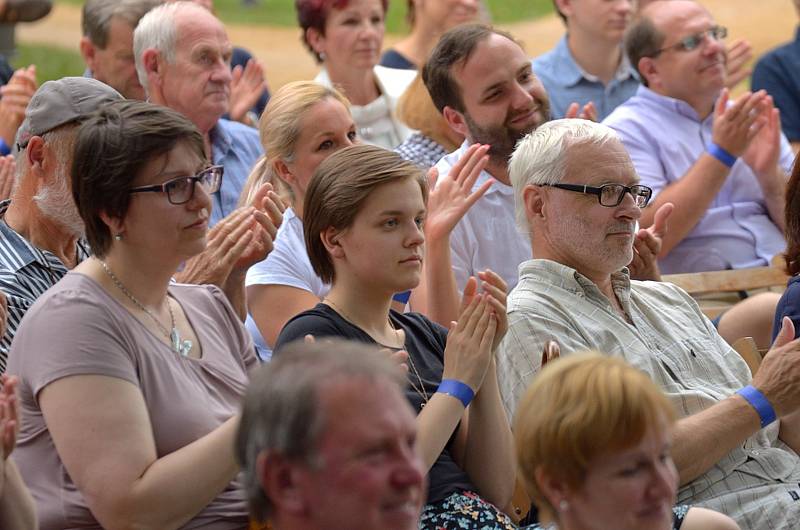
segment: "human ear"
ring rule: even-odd
[[[572,0],[554,0],[557,10],[561,13],[566,17],[572,16],[573,14],[572,4]]]
[[[325,53],[325,40],[324,36],[320,31],[315,28],[310,27],[306,31],[306,40],[314,51],[318,54],[322,54]]]
[[[98,215],[103,222],[108,228],[112,236],[125,233],[124,223],[124,219],[114,216],[109,215],[106,211],[101,211]]]
[[[332,227],[328,227],[320,233],[320,239],[331,257],[340,259],[345,257],[344,249],[341,245],[340,239],[342,232]]]
[[[651,88],[660,84],[660,73],[654,59],[650,57],[641,57],[638,63],[638,70],[640,74],[647,82]]]
[[[545,220],[545,204],[542,186],[530,185],[531,184],[524,186],[523,193],[523,202],[525,209],[526,218],[530,224],[536,219]]]
[[[287,164],[283,159],[277,159],[273,164],[273,169],[279,178],[286,183],[290,185],[294,183],[296,179]]]
[[[550,504],[556,511],[561,511],[566,500],[568,506],[569,489],[566,484],[562,479],[552,476],[545,471],[542,467],[537,467],[534,472],[534,478],[539,489]]]
[[[79,46],[80,52],[82,56],[85,63],[90,70],[95,71],[95,59],[96,49],[88,37],[85,36],[80,39]]]
[[[302,492],[299,465],[291,462],[281,455],[271,455],[266,451],[262,451],[258,456],[256,462],[256,475],[263,492],[272,504],[281,512],[299,515],[308,509]]]
[[[457,132],[460,135],[465,138],[470,138],[469,131],[464,115],[460,112],[448,106],[445,106],[442,113],[445,120],[453,131]]]

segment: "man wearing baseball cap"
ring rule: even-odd
[[[104,83],[89,78],[67,77],[44,83],[32,97],[13,147],[16,161],[16,179],[10,200],[0,202],[0,288],[7,296],[8,314],[6,330],[0,341],[0,373],[5,371],[7,353],[16,330],[24,314],[40,295],[89,255],[89,248],[82,239],[83,225],[71,194],[70,175],[74,137],[80,122],[104,103],[123,98],[118,92]]]

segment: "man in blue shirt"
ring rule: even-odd
[[[534,70],[549,94],[553,118],[574,117],[579,109],[592,102],[594,109],[586,108],[587,117],[602,119],[614,109],[634,94],[639,84],[638,76],[622,51],[621,41],[635,9],[635,0],[554,0],[555,8],[567,27],[567,34],[563,36],[554,49],[534,59],[533,64]],[[572,114],[568,112],[573,105]],[[596,116],[590,113],[595,110]]]
[[[755,67],[752,78],[752,90],[765,89],[773,98],[776,106],[781,112],[781,118],[782,130],[791,143],[796,154],[800,149],[800,29],[798,29],[794,40],[765,54],[758,62]],[[800,0],[793,0],[795,7],[800,15]]]

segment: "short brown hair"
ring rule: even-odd
[[[177,111],[161,106],[134,100],[119,100],[104,105],[81,124],[77,132],[71,173],[73,197],[85,225],[86,237],[95,256],[103,258],[111,246],[112,238],[109,228],[99,215],[104,212],[111,217],[124,218],[128,210],[130,198],[129,189],[144,165],[154,158],[169,152],[180,142],[185,142],[202,162],[206,160],[203,138],[193,123]]]
[[[396,153],[379,147],[367,145],[355,145],[341,149],[324,160],[314,173],[306,192],[303,214],[304,237],[309,258],[314,271],[324,283],[333,283],[335,276],[333,263],[320,237],[321,233],[329,227],[341,230],[350,227],[369,195],[379,186],[411,177],[418,182],[425,202],[428,195],[428,183],[423,171],[413,164],[404,160]]]
[[[544,495],[534,475],[539,468],[549,476],[562,479],[570,488],[578,488],[582,484],[591,461],[609,451],[626,449],[638,443],[650,428],[668,428],[674,423],[676,416],[674,409],[666,397],[645,373],[627,364],[623,359],[593,352],[585,352],[570,355],[547,364],[535,378],[518,405],[514,426],[517,458],[529,493],[537,504],[554,508]],[[659,420],[667,422],[662,427]]]
[[[460,112],[465,110],[460,88],[452,75],[453,66],[466,63],[478,44],[489,38],[492,34],[497,34],[519,44],[510,34],[487,25],[481,24],[464,24],[447,31],[441,38],[433,50],[422,70],[422,77],[433,101],[440,113],[448,106]]]
[[[787,273],[793,276],[800,273],[800,157],[797,157],[794,163],[792,173],[786,188],[785,221],[785,234],[787,242],[787,248],[785,253],[786,269]]]
[[[660,31],[656,27],[650,18],[646,16],[639,16],[628,29],[625,34],[623,46],[631,64],[636,70],[643,85],[648,87],[648,82],[646,78],[639,69],[639,63],[642,58],[647,57],[656,57],[664,43],[666,36]]]

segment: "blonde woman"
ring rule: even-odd
[[[514,426],[518,462],[529,493],[538,507],[551,516],[548,524],[535,525],[530,529],[573,530],[738,530],[738,525],[726,516],[706,509],[675,505],[679,476],[671,458],[671,433],[676,417],[671,404],[644,372],[639,371],[618,358],[592,353],[579,353],[549,363],[534,380],[518,406]]]

